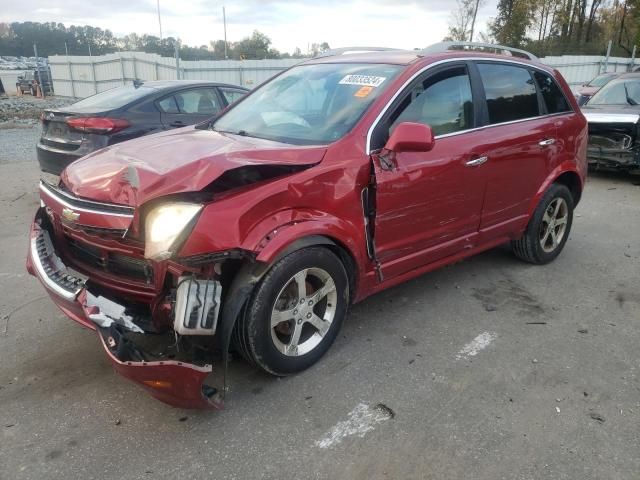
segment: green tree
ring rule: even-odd
[[[496,17],[490,23],[489,28],[492,36],[498,43],[514,47],[521,47],[525,42],[528,30],[532,24],[534,7],[532,0],[499,0],[497,7],[498,12]]]

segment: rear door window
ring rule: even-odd
[[[495,124],[536,117],[540,115],[537,93],[533,77],[528,69],[512,65],[479,63],[478,67],[485,91],[490,124]]]
[[[533,75],[546,105],[547,113],[552,114],[567,112],[571,111],[571,108],[565,96],[555,81],[547,74],[540,71],[534,71]]]
[[[221,110],[219,98],[213,88],[201,88],[177,92],[174,96],[180,113],[202,115],[213,115],[217,113]]]

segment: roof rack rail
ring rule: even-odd
[[[536,61],[539,59],[535,55],[527,51],[502,45],[496,44],[474,42],[458,41],[448,41],[434,44],[426,48],[421,51],[422,54],[430,54],[444,52],[449,50],[482,49],[487,49],[496,51],[508,52],[511,54],[517,54],[513,56],[519,56]]]
[[[331,49],[324,52],[319,53],[312,58],[320,58],[334,56],[353,54],[368,53],[374,52],[391,51],[404,51],[404,50],[395,48],[377,47],[342,47],[344,48]]]

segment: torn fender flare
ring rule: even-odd
[[[212,365],[200,366],[172,360],[147,362],[131,361],[121,361],[111,352],[106,343],[102,333],[98,328],[98,335],[104,349],[117,372],[124,377],[146,388],[152,396],[161,401],[174,407],[189,409],[222,409],[224,404],[214,388],[203,383],[212,371]]]

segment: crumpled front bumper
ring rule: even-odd
[[[122,319],[108,318],[113,321],[108,325],[98,319],[105,319],[100,310],[101,306],[86,283],[67,268],[55,251],[48,232],[42,228],[36,218],[30,230],[30,246],[27,258],[27,271],[39,279],[54,302],[67,316],[84,326],[97,332],[100,341],[115,370],[124,377],[144,387],[152,396],[165,403],[180,408],[219,409],[223,407],[223,402],[215,388],[203,383],[213,370],[210,364],[198,365],[168,358],[151,361],[141,360],[128,354],[122,332],[130,330],[131,325],[127,325],[126,315]],[[117,305],[115,302],[103,303],[103,307]]]

